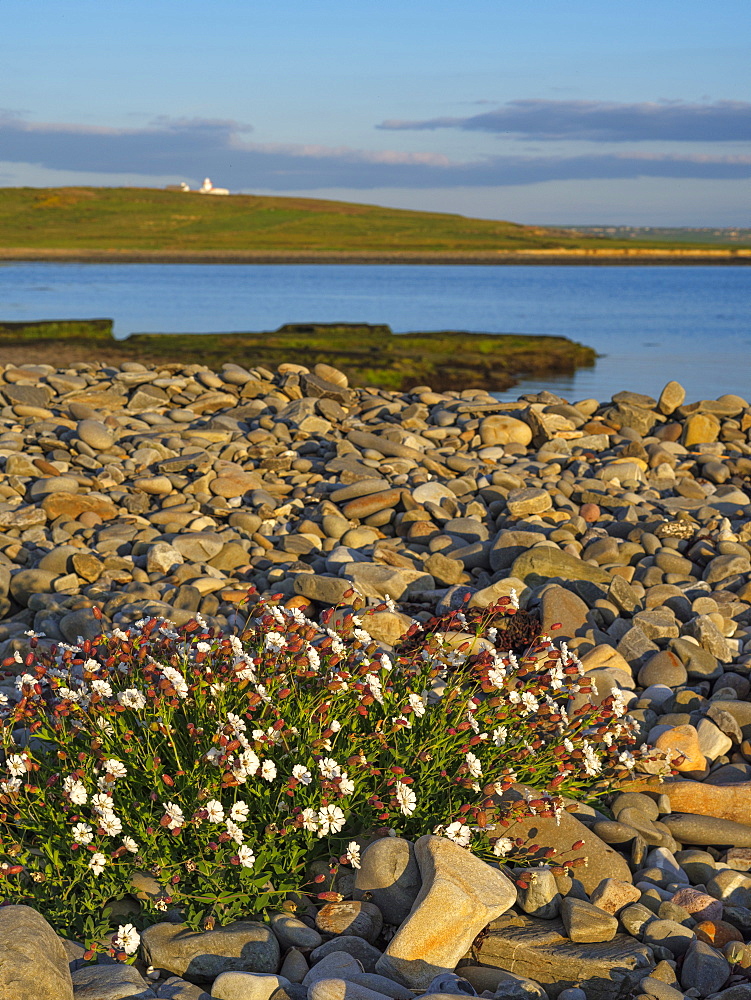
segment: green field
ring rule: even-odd
[[[262,251],[292,253],[304,251],[347,253],[467,253],[534,250],[639,248],[641,240],[592,237],[506,222],[467,218],[459,215],[419,212],[304,198],[262,197],[243,195],[220,197],[156,189],[75,187],[67,188],[0,188],[0,249],[7,258],[16,250],[49,251],[51,256],[69,251],[93,252],[97,251],[181,253]],[[707,244],[679,242],[682,249]],[[644,240],[643,245],[654,251],[655,240]]]

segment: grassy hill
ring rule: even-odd
[[[207,251],[342,252],[470,253],[504,251],[628,247],[631,251],[641,243],[633,239],[615,240],[496,221],[468,218],[452,214],[419,212],[324,200],[243,195],[220,197],[156,189],[75,187],[67,188],[0,188],[0,250],[72,251],[199,252]],[[654,240],[643,244],[654,250]]]

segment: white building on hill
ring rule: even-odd
[[[202,186],[199,189],[199,193],[214,195],[229,195],[229,190],[225,188],[218,188],[213,185],[210,178],[206,177],[203,182]]]
[[[209,177],[205,178],[201,187],[197,189],[197,193],[215,195],[230,195],[229,189],[214,187]],[[167,185],[165,190],[174,191],[191,192],[191,189],[187,182],[182,181],[179,185]]]

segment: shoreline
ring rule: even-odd
[[[591,249],[554,249],[548,250],[427,252],[413,251],[333,251],[217,250],[187,251],[155,250],[107,250],[28,248],[0,248],[0,262],[30,262],[196,264],[252,264],[275,265],[323,264],[400,265],[571,265],[626,266],[653,265],[664,266],[677,265],[692,266],[722,265],[741,266],[751,264],[751,250],[742,248],[710,250],[671,250],[635,248]]]
[[[573,371],[595,363],[596,355],[592,349],[563,337],[504,334],[473,334],[460,331],[413,332],[394,336],[388,327],[363,324],[293,324],[271,331],[200,334],[160,333],[132,334],[121,341],[112,339],[112,320],[91,320],[43,321],[35,323],[0,323],[0,343],[4,361],[59,364],[86,361],[95,356],[100,362],[195,363],[219,365],[230,361],[271,367],[292,362],[312,367],[321,362],[343,368],[355,384],[402,390],[411,385],[428,384],[441,389],[466,389],[482,384],[494,391],[506,391],[521,378]],[[457,360],[457,345],[461,342],[461,360]]]

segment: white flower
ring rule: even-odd
[[[146,705],[146,698],[142,692],[135,688],[129,688],[117,693],[117,701],[124,707],[138,710],[143,709]]]
[[[478,778],[482,776],[482,769],[480,761],[474,754],[470,752],[465,757],[469,773],[473,777]]]
[[[327,633],[331,640],[331,650],[335,655],[340,655],[344,653],[346,648],[339,635],[334,631],[330,629],[326,629]]]
[[[500,837],[496,842],[493,848],[494,854],[499,857],[506,856],[513,847],[513,842],[510,838],[504,837]]]
[[[409,696],[409,704],[416,716],[421,717],[425,715],[426,709],[422,697],[412,692]]]
[[[255,689],[261,698],[267,703],[271,703],[271,697],[268,693],[265,686],[261,684],[256,684]]]
[[[99,875],[103,872],[107,862],[106,856],[100,852],[95,852],[89,860],[88,866],[93,872],[95,875]]]
[[[341,769],[337,762],[331,758],[323,758],[317,762],[323,778],[332,779],[341,776]]]
[[[304,765],[298,764],[292,768],[292,776],[302,784],[306,786],[310,784],[312,780],[311,772]]]
[[[584,761],[585,773],[589,776],[595,776],[602,771],[602,764],[592,747],[588,743],[584,742],[582,746]]]
[[[111,723],[102,715],[96,717],[95,724],[100,730],[107,735],[113,735],[115,730]]]
[[[393,665],[388,655],[384,653],[380,657],[380,661],[382,669],[389,671],[393,669]]]
[[[310,669],[314,671],[318,670],[320,666],[320,657],[317,651],[313,646],[309,646],[307,650],[307,655]]]
[[[318,815],[314,809],[310,808],[306,808],[302,810],[301,817],[304,829],[311,832],[315,832],[318,828]]]
[[[231,727],[235,735],[238,735],[247,731],[247,725],[244,719],[232,712],[228,712],[227,717],[227,722]]]
[[[261,764],[259,757],[253,750],[247,749],[239,753],[237,759],[238,760],[237,767],[232,772],[238,780],[244,781],[250,775],[256,774]]]
[[[329,722],[329,728],[334,732],[339,732],[341,729],[341,724],[338,720],[334,719]]]
[[[243,845],[239,848],[237,856],[242,867],[251,868],[254,864],[256,859],[252,850],[247,845]]]
[[[57,689],[57,694],[61,700],[67,700],[78,703],[82,699],[83,695],[81,691],[76,691],[66,686],[61,685]]]
[[[521,697],[522,702],[524,705],[527,713],[537,712],[539,708],[539,702],[530,692],[524,691]]]
[[[626,710],[626,706],[628,699],[625,692],[617,688],[611,688],[611,694],[613,698],[612,709],[616,716],[620,717],[624,715]]]
[[[450,823],[444,832],[444,836],[460,846],[464,847],[469,845],[471,838],[471,831],[468,826],[458,821]]]
[[[20,691],[27,685],[32,686],[36,684],[36,677],[28,673],[25,673],[15,678],[15,688]],[[13,657],[18,657],[17,662],[23,662],[17,650]]]
[[[135,854],[137,854],[139,850],[139,846],[133,838],[129,836],[122,837],[122,842],[128,852]]]
[[[348,862],[356,869],[360,869],[361,867],[360,845],[355,841],[350,841],[347,846],[346,857]]]
[[[12,777],[20,777],[25,776],[27,772],[26,762],[29,758],[25,752],[20,754],[12,754],[7,757],[6,765]]]
[[[378,676],[372,672],[365,675],[364,681],[368,686],[373,697],[379,704],[383,704],[382,684]]]
[[[113,691],[109,682],[101,679],[94,679],[91,684],[91,689],[102,697],[112,697]]]
[[[93,795],[91,799],[91,807],[95,814],[100,815],[104,815],[112,811],[113,801],[111,797],[104,792],[100,792]]]
[[[207,813],[208,822],[217,824],[224,821],[224,810],[221,802],[214,799],[212,799],[206,802],[204,807]]]
[[[397,611],[397,606],[391,597],[387,593],[384,598],[384,602],[388,610],[393,613]]]
[[[82,805],[86,804],[88,796],[85,787],[81,781],[75,779],[68,775],[63,782],[63,789],[68,795],[72,804],[78,805]]]
[[[565,749],[568,753],[572,753],[575,748],[573,743],[570,739],[566,738],[563,741],[563,745]]]
[[[409,786],[398,780],[395,786],[395,794],[400,807],[401,812],[406,816],[412,815],[416,808],[416,795]]]
[[[265,759],[261,767],[261,777],[269,782],[273,781],[277,774],[277,768],[273,761]]]
[[[89,844],[93,839],[93,831],[91,826],[85,823],[76,823],[72,829],[72,835],[74,843],[85,845]]]
[[[502,664],[501,665],[497,665],[489,669],[488,674],[488,680],[498,689],[502,689],[506,678],[505,670]]]
[[[105,761],[104,768],[107,774],[109,774],[116,778],[125,777],[128,773],[125,765],[120,761],[113,759],[109,759]]]
[[[360,628],[355,628],[352,633],[354,638],[366,645],[372,642],[372,638],[369,633],[365,630]]]
[[[227,832],[234,841],[238,844],[242,844],[244,840],[244,833],[240,827],[230,819],[228,819],[226,825]]]
[[[180,828],[185,822],[182,809],[176,804],[171,801],[167,803],[162,803],[163,807],[168,818],[167,826],[169,830]]]
[[[349,796],[355,791],[355,783],[348,777],[347,772],[343,772],[339,781],[339,790],[343,796]]]
[[[18,791],[22,786],[21,778],[15,777],[7,780],[0,781],[0,791],[7,794],[12,794]]]
[[[286,648],[287,644],[286,639],[281,634],[272,631],[266,634],[264,642],[265,649],[275,654],[279,654]]]
[[[636,762],[634,756],[628,751],[622,751],[618,757],[619,762],[625,766],[629,769],[633,769]]]
[[[237,823],[242,823],[247,821],[250,811],[248,805],[243,801],[236,801],[230,809],[230,818]]]
[[[493,730],[492,737],[493,741],[496,746],[501,746],[505,743],[508,733],[507,727],[502,726]]]
[[[211,645],[204,641],[200,641],[195,644],[195,650],[200,653],[207,653],[211,651]]]
[[[330,833],[334,834],[339,832],[345,824],[345,816],[343,812],[339,807],[332,805],[328,805],[318,811],[318,819],[320,827],[318,833],[319,838],[325,836]]]
[[[114,939],[114,944],[128,955],[136,954],[140,943],[140,935],[133,925],[129,923],[125,925],[119,925],[117,935]]]
[[[107,835],[114,836],[122,832],[122,823],[118,816],[113,812],[108,812],[98,818],[99,827],[104,830]]]
[[[182,674],[176,669],[167,665],[158,664],[160,672],[170,681],[176,692],[179,698],[183,699],[187,698],[189,691],[188,686]]]

